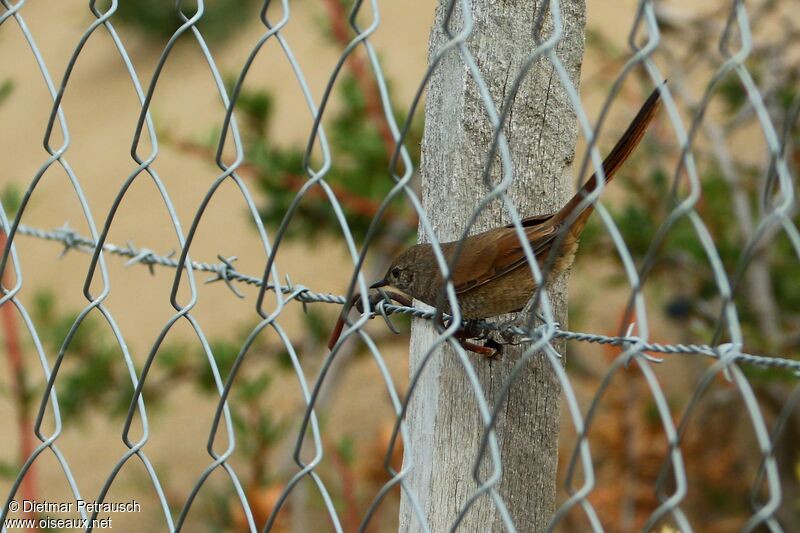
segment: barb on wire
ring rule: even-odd
[[[236,271],[232,264],[237,260],[237,256],[225,257],[218,254],[218,258],[220,262],[215,276],[210,277],[206,281],[207,284],[219,281],[223,281],[234,295],[243,300],[246,297],[233,285],[232,281],[231,274]]]

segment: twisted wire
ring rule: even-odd
[[[220,255],[218,263],[192,261],[192,267],[195,271],[215,274],[206,283],[222,281],[236,294],[242,296],[231,283],[235,282],[258,287],[263,286],[268,290],[291,296],[287,301],[295,300],[304,304],[317,303],[344,305],[348,300],[342,295],[314,291],[300,284],[292,284],[290,277],[285,284],[264,283],[262,278],[241,273],[231,265],[235,257],[226,258]],[[720,359],[720,347],[701,344],[670,344],[654,342],[641,342],[637,336],[611,336],[588,332],[574,332],[557,328],[553,334],[553,338],[624,347],[638,342],[642,352],[678,355],[704,355],[716,359]],[[109,254],[129,258],[125,266],[139,264],[147,266],[152,274],[154,265],[176,269],[181,263],[174,258],[174,251],[162,256],[148,248],[137,247],[132,242],[123,247],[112,243],[103,243],[103,250]],[[79,234],[67,226],[52,231],[22,225],[16,230],[19,234],[45,240],[58,242],[64,246],[62,256],[71,249],[91,254],[95,247],[93,240]],[[759,366],[785,369],[796,373],[800,372],[800,361],[783,357],[736,352],[732,357],[733,361]],[[519,325],[490,323],[485,321],[478,321],[469,325],[481,333],[495,332],[523,337],[515,342],[537,342],[542,336],[541,330],[531,330]],[[369,314],[369,318],[399,314],[427,320],[435,320],[438,313],[430,310],[380,301],[377,309]]]

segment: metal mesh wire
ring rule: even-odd
[[[333,159],[323,123],[332,91],[349,57],[357,51],[365,56],[378,91],[382,113],[396,149],[391,164],[396,185],[375,216],[378,221],[393,197],[405,197],[419,217],[421,230],[431,239],[435,234],[410,183],[415,171],[405,143],[411,122],[398,125],[379,57],[370,39],[381,23],[379,3],[354,2],[348,19],[353,35],[331,72],[320,100],[315,99],[285,29],[293,16],[288,0],[274,6],[266,0],[260,13],[264,29],[241,68],[230,93],[198,24],[206,14],[203,0],[190,8],[177,4],[183,23],[164,47],[149,81],[141,79],[115,26],[117,0],[87,5],[93,19],[78,40],[62,74],[53,72],[38,49],[36,35],[26,23],[26,0],[1,0],[0,30],[14,25],[24,35],[53,103],[43,142],[49,157],[38,167],[12,220],[0,210],[0,221],[6,237],[0,270],[14,286],[4,286],[0,305],[12,307],[31,337],[46,384],[33,431],[40,443],[15,474],[1,515],[4,520],[31,465],[45,454],[56,460],[75,499],[106,500],[122,469],[133,459],[143,464],[169,530],[180,530],[211,475],[223,471],[237,496],[249,530],[270,530],[287,499],[303,480],[311,479],[328,515],[330,528],[343,531],[341,508],[317,470],[324,458],[323,431],[315,409],[331,365],[349,338],[359,337],[382,374],[397,419],[397,439],[407,441],[406,423],[401,422],[410,398],[396,389],[379,346],[365,328],[370,318],[383,317],[392,329],[391,314],[402,313],[432,320],[433,313],[382,301],[351,322],[315,377],[310,375],[280,321],[287,305],[344,304],[356,289],[366,294],[368,280],[361,272],[367,249],[354,236],[340,198],[326,180]],[[718,28],[721,63],[696,102],[688,80],[675,77],[661,90],[669,126],[680,153],[674,175],[687,186],[655,234],[644,260],[634,259],[609,210],[597,203],[597,214],[620,259],[629,285],[636,332],[618,336],[564,330],[555,322],[545,294],[542,298],[543,325],[533,330],[505,325],[529,346],[526,357],[547,357],[561,386],[565,413],[576,434],[565,457],[564,497],[551,521],[551,528],[563,527],[568,516],[583,512],[585,524],[598,531],[604,529],[591,498],[595,485],[593,456],[587,443],[605,393],[622,369],[634,364],[643,378],[667,447],[655,488],[660,504],[651,510],[643,529],[648,531],[666,522],[685,532],[693,529],[684,507],[689,486],[681,440],[702,396],[721,375],[739,394],[757,446],[759,474],[752,482],[751,510],[743,529],[784,530],[776,515],[783,502],[781,476],[793,475],[775,460],[775,447],[789,419],[798,413],[800,362],[777,354],[746,354],[747,340],[733,294],[749,264],[781,237],[789,243],[795,262],[800,256],[800,235],[793,219],[796,209],[791,129],[798,119],[800,101],[796,98],[780,124],[765,97],[765,81],[752,73],[747,62],[755,45],[750,32],[764,10],[736,1],[723,4],[729,13],[725,27]],[[227,401],[252,345],[266,329],[276,334],[288,354],[306,405],[293,455],[297,467],[265,524],[256,523],[248,496],[232,458],[237,449],[236,432]],[[88,315],[100,313],[116,339],[134,391],[121,436],[126,449],[96,495],[81,494],[79,477],[60,450],[59,371],[74,335]],[[121,58],[142,108],[130,151],[136,167],[124,180],[108,213],[92,212],[78,173],[69,165],[71,138],[62,103],[86,42],[103,33]],[[313,123],[305,156],[307,176],[275,231],[264,227],[257,205],[258,193],[237,173],[246,160],[234,111],[242,88],[256,60],[264,53],[281,53],[290,66]],[[159,471],[148,455],[150,424],[143,391],[163,340],[178,322],[190,326],[204,350],[219,400],[207,440],[210,462],[177,509],[167,498]],[[179,39],[189,36],[204,58],[225,110],[216,160],[220,172],[187,224],[179,218],[169,190],[154,168],[159,155],[159,133],[150,110],[164,68]],[[678,221],[688,221],[708,261],[719,300],[718,334],[711,343],[657,343],[651,339],[644,289],[660,247]],[[726,137],[747,119],[757,122],[767,153],[760,167],[763,204],[757,220],[736,220],[747,229],[737,272],[727,272],[711,231],[697,210],[703,184],[696,160],[696,139],[703,133],[711,140],[710,148],[731,181],[737,179]],[[23,235],[58,242],[65,248],[92,255],[84,286],[87,303],[69,329],[57,354],[46,354],[36,325],[18,296],[25,284],[15,248]],[[325,287],[296,285],[279,271],[276,255],[300,202],[315,188],[321,189],[335,215],[354,274],[349,295],[329,294]],[[550,0],[546,14],[555,29],[530,54],[530,63],[541,58],[551,63],[575,110],[580,132],[589,147],[580,172],[600,167],[597,133],[625,80],[636,70],[656,88],[667,75],[650,56],[667,46],[661,31],[677,23],[653,1],[640,0],[630,36],[631,55],[614,81],[594,127],[556,52],[562,29],[559,0]],[[170,298],[175,311],[152,346],[143,365],[137,365],[106,301],[112,292],[107,263],[119,255],[134,264],[175,269]],[[258,233],[266,260],[262,276],[236,271],[230,258],[219,257],[219,262],[200,263],[190,255],[207,208],[221,186],[234,183]],[[256,308],[260,321],[241,341],[231,371],[224,378],[202,327],[192,314],[198,300],[198,275],[207,273],[236,292],[239,283],[259,287]],[[149,180],[157,189],[162,200],[180,249],[175,255],[162,255],[150,249],[108,242],[117,211],[134,181]],[[45,230],[24,224],[27,204],[48,169],[62,168],[82,209],[88,236],[68,228]],[[620,347],[588,401],[582,401],[554,345],[557,340]],[[661,360],[681,354],[710,362],[701,367],[690,401],[677,418],[659,375]],[[745,370],[750,365],[785,370],[793,389],[776,417],[767,418]],[[473,22],[466,18],[460,32],[436,52],[407,115],[412,118],[440,57],[455,54],[480,88],[483,80],[467,44]],[[706,112],[722,79],[734,75],[746,96],[746,112],[727,130]],[[386,493],[398,487],[412,503],[419,530],[430,530],[425,516],[406,480],[407,468],[395,471],[386,463],[390,478],[362,518],[361,526],[366,529]],[[482,452],[503,463],[491,430],[495,422],[488,398],[476,387],[476,404],[487,414]],[[492,479],[475,487],[475,494],[461,510],[460,520],[478,495],[490,493],[508,531],[516,528]],[[499,128],[492,147],[504,169],[510,166],[508,148]],[[495,124],[506,118],[483,89],[480,102]],[[456,346],[466,372],[483,363]],[[486,196],[476,213],[497,196],[508,202],[503,183]],[[691,113],[687,120],[675,100],[688,102]],[[525,70],[514,73],[517,90]],[[99,518],[97,513],[82,512],[83,519]],[[520,217],[511,209],[512,222],[519,227]],[[468,12],[469,0],[460,1],[461,10]],[[312,153],[319,153],[319,162],[311,165]]]

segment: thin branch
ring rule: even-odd
[[[10,371],[12,393],[17,413],[17,424],[20,437],[19,444],[19,457],[20,465],[24,464],[33,453],[35,448],[33,424],[31,418],[26,372],[19,335],[17,320],[11,300],[7,300],[0,307],[0,317]],[[37,500],[37,488],[35,464],[32,464],[23,479],[20,488],[20,498],[29,501]],[[0,250],[5,247],[7,239],[5,234],[0,234]],[[31,511],[25,511],[24,516],[31,519],[35,518],[35,514]],[[3,274],[3,285],[8,286],[8,275]]]
[[[365,62],[362,56],[358,54],[359,50],[355,50],[348,57],[347,63],[364,97],[366,113],[377,130],[382,140],[388,156],[391,157],[395,148],[395,141],[384,115],[378,87],[374,79],[370,76]],[[347,46],[350,42],[349,33],[346,23],[347,15],[340,0],[325,0],[324,2],[329,21],[332,36],[341,46]]]
[[[379,200],[361,195],[337,184],[326,181],[342,206],[347,212],[356,215],[371,218],[375,216],[381,204]],[[188,140],[170,140],[164,142],[187,154],[208,158],[214,158],[213,148]],[[384,219],[393,221],[391,223],[411,228],[416,228],[418,221],[415,213],[403,213],[396,209],[388,208],[384,215]],[[288,190],[297,191],[306,183],[307,179],[299,175],[286,172],[278,176],[282,181],[277,185]],[[237,168],[237,173],[250,176],[256,179],[263,179],[263,172],[258,166],[248,162],[242,162]],[[318,186],[306,192],[305,197],[307,198],[327,201],[328,197],[324,190]]]

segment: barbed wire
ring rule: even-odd
[[[720,347],[700,344],[672,344],[645,342],[634,336],[611,336],[586,332],[567,331],[557,328],[553,334],[555,338],[572,341],[595,343],[623,347],[638,343],[641,352],[665,354],[701,355],[721,359],[721,352],[725,352],[727,361],[790,370],[800,379],[800,361],[776,356],[750,354],[737,351],[731,353],[731,345],[727,344]],[[192,261],[192,268],[199,272],[207,272],[216,274],[205,283],[224,281],[229,289],[240,298],[244,297],[231,283],[235,282],[258,287],[264,286],[271,291],[277,290],[304,304],[319,303],[345,305],[348,301],[345,296],[313,291],[303,285],[295,284],[287,277],[286,284],[276,286],[270,283],[264,284],[262,278],[245,274],[236,270],[232,264],[237,258],[218,255],[219,263]],[[91,239],[76,232],[66,224],[60,228],[48,230],[22,225],[17,228],[18,234],[61,243],[64,247],[62,256],[70,250],[76,250],[92,255],[96,247]],[[125,247],[106,242],[102,250],[112,255],[131,258],[124,266],[138,264],[147,266],[153,274],[153,265],[177,269],[180,263],[174,258],[175,251],[160,256],[149,248],[139,247],[130,242]],[[516,343],[533,343],[541,340],[541,334],[536,330],[529,330],[517,325],[492,323],[484,321],[476,321],[469,324],[478,333],[494,332],[522,336]],[[390,314],[401,314],[434,321],[438,314],[434,311],[391,303],[387,298],[377,301],[376,310],[370,313],[370,317],[383,316],[387,321]],[[444,314],[445,319],[449,319],[450,315]]]

